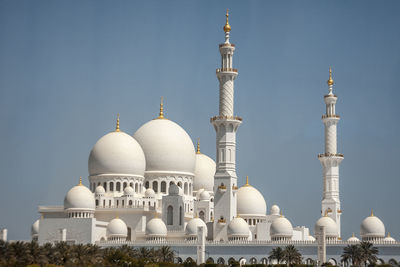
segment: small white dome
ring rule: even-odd
[[[101,195],[105,194],[105,190],[103,186],[102,185],[98,185],[95,190],[95,194],[97,195]]]
[[[167,229],[165,223],[159,218],[153,218],[147,223],[146,228],[146,235],[152,237],[165,237],[167,234]]]
[[[193,190],[196,191],[202,188],[206,190],[207,191],[213,191],[214,181],[214,177],[216,170],[216,164],[214,160],[213,160],[209,157],[201,153],[196,153],[196,161],[194,174],[195,174],[193,185]]]
[[[387,237],[384,238],[384,241],[387,242],[395,242],[396,241],[392,236],[391,238],[390,233],[388,233]]]
[[[124,195],[127,196],[133,196],[135,193],[134,189],[130,186],[126,186],[128,187],[125,187],[124,191]]]
[[[146,189],[145,193],[145,197],[148,198],[154,198],[155,196],[155,191],[151,188],[147,188],[149,189]]]
[[[360,241],[354,234],[353,232],[353,234],[349,239],[348,237],[347,242],[359,242]]]
[[[270,215],[278,215],[280,214],[280,210],[279,206],[274,204],[273,206],[272,204],[270,211]]]
[[[200,195],[204,190],[204,188],[200,188],[202,189],[197,190],[196,195],[196,199],[200,200],[198,199],[200,199]]]
[[[191,236],[197,236],[198,231],[198,227],[204,227],[205,231],[205,235],[207,236],[207,227],[205,223],[202,219],[198,218],[192,218],[187,224],[185,230],[186,235]]]
[[[31,228],[31,235],[34,236],[38,235],[39,233],[39,224],[40,220],[38,220],[40,219],[36,220],[33,224]]]
[[[266,202],[264,198],[260,192],[255,188],[247,184],[239,189],[237,193],[237,214],[246,216],[263,215],[265,216],[267,211]]]
[[[323,216],[317,221],[315,226],[318,227],[325,226],[325,229],[326,237],[338,237],[337,225],[335,221],[331,218],[327,216]]]
[[[273,220],[273,221],[270,227],[270,233],[271,237],[286,237],[291,238],[293,235],[293,229],[292,225],[289,220],[282,216]]]
[[[248,237],[249,233],[249,227],[247,223],[244,219],[239,217],[235,217],[229,224],[227,229],[228,237]]]
[[[75,186],[69,190],[64,199],[64,209],[85,210],[95,210],[95,199],[93,193],[85,186],[80,183],[80,184]]]
[[[371,213],[371,215],[365,218],[361,224],[360,229],[360,233],[362,238],[366,238],[370,237],[377,238],[384,238],[385,236],[385,227],[382,221]]]
[[[162,172],[185,173],[190,175],[194,175],[195,161],[195,153],[193,143],[190,137],[183,128],[171,120],[165,119],[155,119],[146,123],[137,130],[133,136],[141,146],[144,152],[146,160],[146,172]]]
[[[127,230],[127,226],[124,221],[118,218],[115,218],[109,222],[107,226],[107,237],[112,238],[118,237],[121,238],[126,238],[127,236],[128,231]]]
[[[172,183],[169,187],[168,194],[171,195],[183,195],[183,190],[179,186],[174,183]]]
[[[204,190],[200,195],[200,201],[206,201],[210,200],[210,196],[209,192]]]
[[[88,167],[90,176],[106,174],[122,174],[143,176],[144,174],[146,164],[144,152],[138,142],[131,136],[123,132],[112,132],[105,135],[98,140],[91,151],[88,162]]]

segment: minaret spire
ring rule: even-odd
[[[332,92],[334,83],[332,76],[332,69],[330,66],[329,71],[329,78],[327,81],[329,92],[328,94],[324,96],[324,101],[326,105],[326,113],[321,117],[325,127],[325,153],[317,155],[323,167],[323,190],[322,213],[332,218],[336,223],[338,227],[338,236],[341,236],[341,225],[340,220],[342,211],[340,207],[339,184],[339,167],[344,155],[337,152],[337,125],[340,119],[340,116],[336,114],[336,108],[337,96]]]
[[[226,18],[226,22],[224,27],[225,37],[225,42],[219,45],[219,49],[221,56],[221,67],[216,70],[216,74],[219,82],[219,115],[210,119],[216,131],[217,146],[216,149],[216,172],[214,178],[214,223],[213,240],[227,240],[227,226],[232,219],[237,216],[236,199],[237,182],[236,165],[236,132],[241,122],[241,118],[234,115],[234,81],[238,74],[238,70],[233,68],[233,55],[235,50],[235,46],[229,42],[229,36],[231,29],[229,22],[229,14],[227,9]]]

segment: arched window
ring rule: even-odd
[[[182,188],[182,184],[183,183],[179,182],[176,184],[181,188]]]
[[[129,185],[130,185],[130,187],[134,188],[132,181]]]
[[[107,183],[105,182],[104,181],[103,186],[105,190],[106,192],[107,190]]]
[[[179,225],[182,225],[183,213],[182,206],[180,206],[179,211]]]
[[[146,181],[145,184],[145,188],[148,189],[149,187],[149,181]]]
[[[121,184],[122,183],[118,182],[116,184],[116,190],[117,192],[121,191]]]
[[[184,183],[184,194],[187,195],[188,193],[188,183]]]
[[[112,182],[111,181],[109,187],[110,185],[110,191],[113,192],[114,190],[114,183]]]
[[[99,200],[97,199],[94,201],[96,202],[96,206],[100,205],[99,204]]]
[[[105,200],[103,200],[103,207],[105,207],[106,203],[105,204]]]
[[[175,183],[172,181],[169,183],[169,187],[170,186]]]
[[[155,193],[159,192],[158,191],[158,182],[157,181],[153,181],[152,186]]]
[[[132,200],[129,200],[129,206],[132,206]]]
[[[123,184],[123,188],[124,190],[127,186],[127,183],[125,181]]]
[[[189,183],[189,194],[192,195],[192,185],[193,184]]]
[[[111,207],[111,200],[109,200],[109,207]]]
[[[167,211],[167,225],[173,225],[173,208],[172,206],[168,206]]]
[[[135,191],[137,194],[138,190],[138,183],[135,183]]]
[[[124,206],[124,200],[122,200],[122,206]]]
[[[199,218],[203,220],[205,223],[205,215],[204,211],[200,211],[199,214]]]
[[[162,193],[166,193],[166,183],[167,182],[163,181],[161,183],[161,191]]]
[[[116,201],[116,205],[118,208],[119,204],[119,200]]]

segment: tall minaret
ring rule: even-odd
[[[241,123],[241,118],[234,115],[234,81],[238,73],[233,67],[232,61],[235,45],[230,43],[229,39],[231,28],[229,24],[229,15],[227,9],[226,18],[226,23],[224,27],[225,37],[225,42],[219,45],[221,57],[221,68],[216,69],[216,74],[219,81],[219,115],[210,119],[216,131],[216,173],[214,179],[214,229],[213,236],[214,240],[227,240],[227,226],[232,219],[236,216],[237,207],[236,202],[237,181],[236,168],[236,133],[237,129]]]
[[[337,124],[340,119],[340,115],[336,115],[335,108],[337,97],[332,91],[334,82],[332,78],[332,72],[330,67],[329,72],[329,78],[327,82],[328,83],[329,93],[323,97],[326,105],[326,113],[321,117],[325,127],[325,153],[317,155],[323,167],[323,184],[322,215],[326,214],[336,222],[338,227],[338,236],[341,237],[341,228],[340,217],[342,212],[340,207],[339,188],[339,166],[344,157],[343,154],[337,153]]]

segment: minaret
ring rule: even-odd
[[[227,226],[232,219],[236,216],[237,207],[236,202],[237,181],[236,168],[236,133],[237,129],[241,123],[241,118],[234,115],[234,81],[238,73],[233,67],[232,61],[235,45],[230,43],[229,39],[231,28],[229,24],[229,15],[227,9],[226,18],[226,23],[224,27],[225,37],[225,42],[219,45],[221,57],[221,68],[216,69],[216,74],[219,81],[219,115],[214,117],[210,120],[216,131],[216,173],[214,179],[214,231],[213,236],[214,240],[227,240]]]
[[[341,230],[340,217],[342,212],[340,207],[339,188],[339,166],[344,157],[343,154],[337,153],[337,124],[340,120],[340,116],[336,115],[335,108],[337,97],[332,91],[334,82],[332,78],[332,72],[330,67],[329,72],[328,87],[329,93],[323,97],[326,105],[326,113],[321,117],[325,127],[325,153],[317,155],[323,167],[323,194],[321,215],[326,214],[336,222],[338,227],[338,236],[341,237]]]

